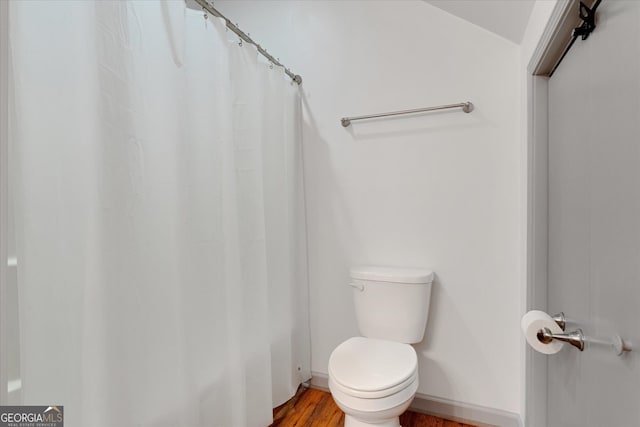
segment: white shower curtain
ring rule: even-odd
[[[17,235],[22,403],[64,405],[66,427],[190,426],[265,426],[271,422],[271,408],[292,396],[299,383],[308,379],[310,367],[300,141],[300,104],[297,86],[284,76],[283,70],[260,61],[253,46],[232,41],[221,21],[186,7],[184,1],[14,1],[10,3],[11,63],[13,84],[10,163]]]

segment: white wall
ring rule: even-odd
[[[302,77],[305,108],[304,141],[308,219],[311,310],[312,369],[326,375],[329,353],[343,340],[358,333],[352,306],[351,289],[347,285],[349,267],[355,263],[431,267],[437,274],[425,342],[416,346],[420,358],[420,393],[517,413],[521,413],[521,361],[519,322],[523,286],[521,282],[520,185],[520,47],[421,1],[217,1],[215,5]],[[345,130],[338,121],[344,116],[460,102],[470,100],[477,106],[473,113],[449,112],[357,123]]]

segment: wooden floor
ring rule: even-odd
[[[344,425],[344,414],[337,406],[329,393],[313,389],[305,389],[301,387],[292,399],[274,410],[274,422],[271,427],[299,427],[303,426],[324,427],[340,427]],[[442,419],[428,415],[407,411],[400,418],[400,422],[403,427],[472,427],[472,426]]]

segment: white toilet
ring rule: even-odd
[[[375,426],[380,427],[399,427],[399,417],[410,405],[418,387],[418,368],[416,352],[410,344],[421,342],[427,321],[433,274],[430,270],[366,266],[351,269],[351,284],[353,288],[356,315],[360,332],[364,336],[350,338],[336,347],[329,358],[329,388],[336,403],[345,413],[345,427]]]

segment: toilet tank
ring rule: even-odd
[[[352,267],[350,274],[351,278],[350,284],[353,288],[355,311],[360,332],[364,337],[383,339],[410,344],[422,341],[427,323],[432,284],[434,276],[432,271],[425,269],[401,268],[373,266]]]

